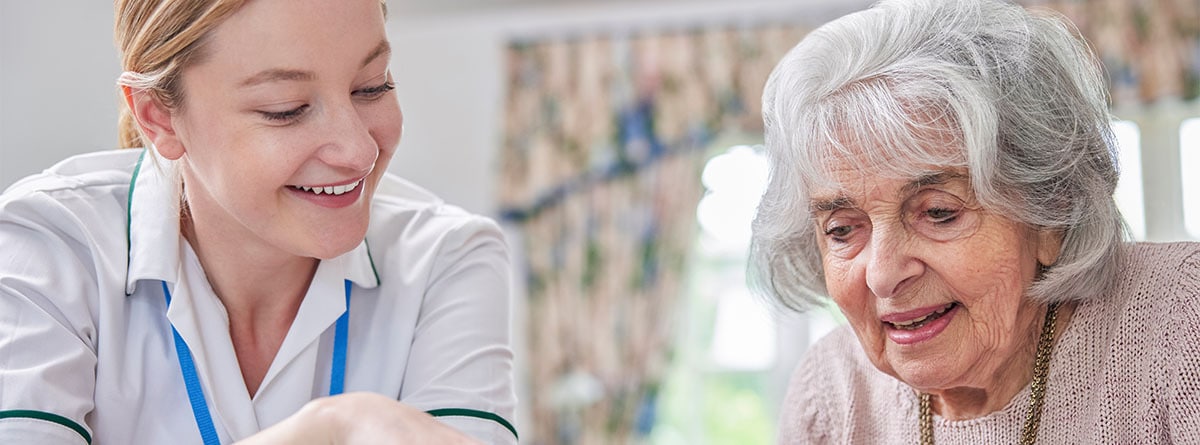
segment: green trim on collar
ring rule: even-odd
[[[382,285],[380,277],[378,273],[372,256],[370,250],[369,243],[364,237],[364,244],[365,244],[368,257],[373,273],[375,277],[377,287]]]
[[[472,417],[496,422],[512,433],[515,438],[519,440],[519,436],[514,426],[509,422],[500,416],[496,414],[489,412],[477,410],[461,408],[445,408],[426,411],[429,414],[434,417],[455,416]]]
[[[127,247],[127,254],[126,277],[128,282],[129,268],[131,264],[131,214],[133,201],[133,197],[136,181],[139,175],[142,164],[146,154],[149,149],[143,149],[134,168],[131,178],[128,192],[127,203],[126,235]],[[127,291],[126,296],[130,295]],[[124,285],[127,289],[127,284]]]
[[[84,439],[86,443],[91,444],[92,438],[86,429],[77,423],[70,419],[56,414],[40,411],[32,410],[7,410],[5,411],[0,411],[0,419],[11,418],[25,418],[42,420],[57,424],[71,429],[78,433]]]

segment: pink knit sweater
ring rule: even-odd
[[[1200,243],[1132,244],[1115,295],[1082,302],[1057,342],[1051,358],[1038,444],[1200,444]],[[779,438],[780,444],[918,444],[918,400],[915,392],[903,383],[878,371],[868,360],[853,333],[845,326],[831,333],[812,348],[794,374],[781,412]],[[1003,409],[976,419],[953,421],[934,416],[935,444],[1017,444],[1031,393],[1028,385]]]

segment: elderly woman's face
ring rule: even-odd
[[[1023,297],[1038,270],[1039,259],[1050,260],[1054,251],[1037,232],[1004,217],[979,208],[964,171],[942,171],[930,166],[927,177],[889,178],[863,170],[847,160],[833,170],[840,187],[814,190],[811,206],[817,230],[828,291],[848,319],[866,353],[876,367],[918,389],[928,391],[965,387],[987,388],[1011,372],[1026,373],[1028,360],[1012,360],[1032,353],[1040,320],[1037,306]],[[1009,369],[1009,363],[1020,363],[1021,369]]]
[[[202,219],[250,248],[260,247],[307,257],[328,258],[341,254],[360,244],[367,229],[371,197],[400,139],[402,118],[388,69],[390,53],[379,0],[252,0],[214,29],[204,49],[204,57],[183,72],[183,106],[172,117],[184,151],[185,185],[195,221]]]

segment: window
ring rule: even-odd
[[[1129,226],[1135,240],[1144,240],[1146,236],[1146,227],[1142,173],[1140,131],[1137,125],[1131,121],[1113,121],[1112,127],[1117,140],[1120,175],[1114,195],[1118,208]]]
[[[784,314],[773,311],[746,287],[747,256],[751,234],[751,223],[767,180],[767,162],[761,153],[761,146],[734,145],[711,157],[701,176],[707,193],[697,206],[697,220],[701,229],[690,266],[687,312],[683,317],[674,357],[660,396],[660,415],[651,434],[650,443],[657,445],[696,445],[774,443],[778,411],[792,369],[805,348],[840,323],[836,310],[814,310],[802,315]]]
[[[1183,121],[1180,127],[1179,139],[1180,143],[1179,149],[1183,206],[1186,231],[1193,238],[1200,238],[1200,178],[1198,174],[1200,170],[1200,118],[1192,118]]]

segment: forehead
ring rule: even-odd
[[[811,113],[805,113],[796,123],[793,149],[798,151],[800,178],[809,188],[834,187],[852,177],[862,175],[884,176],[893,179],[913,179],[931,172],[965,167],[967,158],[962,129],[952,107],[944,100],[917,95],[902,82],[884,78],[873,78],[848,85],[813,104]]]
[[[215,28],[209,38],[205,59],[221,66],[221,70],[231,76],[237,76],[267,68],[303,69],[317,71],[327,68],[343,68],[347,66],[358,69],[363,57],[386,39],[383,15],[378,0],[251,0]]]
[[[865,123],[855,126],[843,123],[836,129],[816,138],[816,143],[801,146],[799,174],[808,196],[844,194],[854,191],[861,195],[865,190],[887,186],[936,182],[946,178],[966,177],[968,172],[966,150],[955,129],[942,126],[926,126],[916,130],[911,125],[892,125],[885,122],[874,125]]]
[[[808,186],[810,207],[815,211],[826,210],[854,205],[861,205],[871,201],[897,201],[902,200],[927,186],[938,185],[960,190],[964,193],[970,193],[969,173],[964,168],[934,165],[916,165],[890,170],[874,168],[864,168],[855,164],[844,163],[828,171],[828,180]]]

